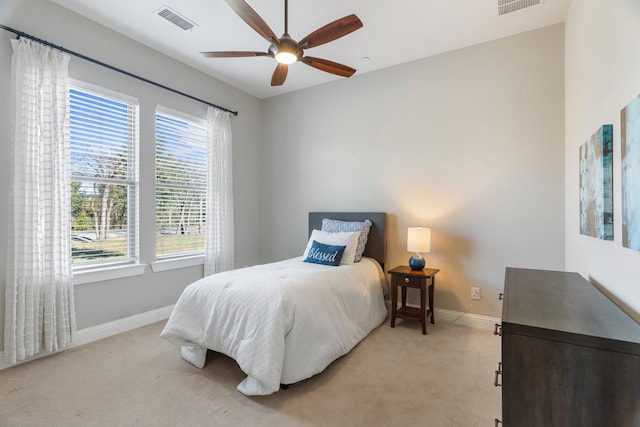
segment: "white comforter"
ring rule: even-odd
[[[335,359],[347,353],[370,332],[384,321],[387,313],[383,298],[384,275],[377,261],[367,258],[355,264],[335,267],[302,262],[302,257],[220,273],[202,279],[188,286],[179,299],[161,335],[170,341],[183,346],[182,356],[202,368],[207,348],[223,353],[235,359],[248,377],[238,385],[238,390],[247,395],[267,395],[279,390],[280,383],[290,384],[307,378],[322,371]]]

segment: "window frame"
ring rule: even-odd
[[[157,272],[180,268],[200,265],[204,265],[204,253],[206,246],[206,242],[203,246],[202,250],[179,253],[165,254],[159,255],[157,251],[158,224],[157,209],[157,188],[160,186],[157,180],[157,170],[158,166],[157,151],[157,115],[165,116],[171,119],[182,120],[202,127],[206,131],[206,136],[204,141],[204,152],[205,172],[208,166],[208,136],[210,131],[206,117],[200,117],[161,105],[157,105],[154,115],[154,214],[155,221],[154,234],[154,245],[153,250],[155,261],[151,263],[152,271]],[[207,187],[205,174],[205,184],[203,188],[206,197]],[[206,228],[206,217],[205,219],[205,230]]]
[[[69,97],[72,89],[100,97],[131,105],[134,110],[130,113],[134,123],[130,127],[131,133],[127,150],[127,176],[125,180],[117,179],[74,175],[70,169],[71,182],[80,182],[125,185],[127,189],[127,255],[126,259],[89,261],[80,263],[72,263],[72,268],[74,279],[74,285],[143,274],[146,264],[140,264],[139,211],[140,180],[139,175],[140,125],[140,101],[135,97],[100,86],[76,79],[69,79]],[[71,118],[71,104],[69,112],[69,123]]]

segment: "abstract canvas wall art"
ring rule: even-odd
[[[640,251],[640,96],[638,96],[621,111],[621,168],[622,178],[621,182],[622,194],[622,239],[624,247]]]
[[[613,240],[613,173],[612,169],[613,151],[612,125],[604,125],[580,147],[580,233],[586,235],[605,240]]]

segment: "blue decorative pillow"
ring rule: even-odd
[[[368,236],[372,222],[368,219],[362,222],[356,221],[344,221],[324,218],[322,221],[322,231],[333,232],[350,232],[359,231],[360,233],[358,240],[354,261],[355,262],[359,262],[363,255],[368,238]]]
[[[306,262],[333,266],[337,266],[339,265],[346,247],[347,246],[327,245],[314,240],[306,258],[303,260]]]

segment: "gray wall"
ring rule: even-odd
[[[305,247],[307,211],[317,210],[387,211],[389,216],[387,268],[406,263],[411,254],[406,251],[406,228],[417,224],[433,228],[432,252],[426,255],[427,266],[442,269],[437,278],[435,305],[440,308],[499,317],[502,308],[496,297],[502,289],[505,266],[556,269],[564,268],[564,26],[554,26],[362,75],[302,91],[267,99],[264,106],[264,161],[267,166],[262,175],[261,209],[262,251],[265,261],[300,255]],[[482,301],[472,303],[469,291],[472,286],[481,287]]]
[[[427,254],[427,265],[441,269],[437,282],[436,307],[493,316],[501,314],[497,294],[501,290],[505,266],[562,269],[564,265],[564,94],[563,25],[555,26],[261,101],[44,0],[14,0],[0,4],[0,22],[240,112],[233,120],[234,182],[237,267],[300,255],[305,246],[308,210],[376,210],[389,212],[387,268],[406,263],[410,254],[405,251],[407,226],[420,225],[433,227],[432,253]],[[76,307],[80,329],[173,304],[184,287],[202,275],[201,266],[159,273],[147,272],[142,276],[76,286]],[[150,120],[157,104],[201,115],[204,106],[74,58],[70,66],[73,77],[137,97],[141,102],[142,206],[153,206],[152,177],[153,127]],[[10,33],[0,32],[0,100],[0,143],[6,153],[10,142]],[[141,221],[142,262],[152,262],[153,223]],[[0,196],[8,196],[9,158],[0,157]],[[0,206],[0,241],[6,241],[6,205]],[[481,286],[484,299],[471,304],[469,287]],[[0,244],[0,278],[5,275],[6,248]],[[0,332],[4,316],[4,284],[0,284]]]
[[[259,100],[117,34],[45,0],[11,0],[0,3],[0,19],[1,23],[148,78],[239,112],[239,116],[232,118],[234,169],[234,192],[236,235],[236,265],[254,264],[259,261],[258,249],[254,242],[257,233],[258,187],[256,183],[260,181],[261,104]],[[202,276],[202,266],[163,272],[153,273],[148,266],[143,276],[75,286],[78,329],[81,329],[174,304],[185,286]],[[137,97],[140,103],[141,130],[140,135],[141,209],[147,213],[141,220],[141,261],[147,263],[153,261],[154,223],[144,219],[153,214],[154,204],[153,180],[154,126],[153,116],[157,104],[204,117],[206,106],[74,57],[70,65],[71,76],[106,88]],[[7,199],[9,192],[9,151],[11,135],[10,76],[11,50],[9,41],[14,35],[0,29],[0,106],[0,148],[4,155],[0,157],[0,199]],[[4,330],[4,288],[6,246],[2,243],[0,250],[0,337]],[[7,213],[6,204],[0,204],[0,242],[7,242]]]
[[[631,315],[640,323],[640,252],[622,247],[621,151],[620,112],[628,103],[640,94],[640,10],[640,3],[636,0],[619,0],[613,2],[573,1],[566,22],[566,192],[566,266],[568,270],[577,271],[600,286]],[[579,220],[579,176],[578,159],[579,147],[604,124],[613,124],[614,241],[605,241],[580,235]]]

